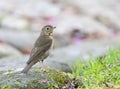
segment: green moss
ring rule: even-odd
[[[34,80],[30,81],[26,86],[25,89],[47,89],[47,83],[43,83],[43,84],[36,80]]]
[[[66,73],[65,73],[61,71],[49,68],[46,68],[46,72],[40,71],[40,69],[38,68],[34,68],[30,71],[29,71],[27,75],[25,74],[21,75],[21,73],[19,72],[14,72],[9,70],[8,74],[1,74],[0,81],[0,86],[3,86],[1,87],[0,88],[1,89],[57,89],[63,86],[68,82],[69,78]]]
[[[10,85],[2,85],[0,88],[1,89],[22,89],[19,87],[13,87]]]
[[[2,84],[1,89],[11,89],[13,88],[9,85],[3,85]]]
[[[69,78],[66,73],[62,72],[58,70],[56,71],[57,70],[52,70],[52,72],[49,72],[48,75],[53,83],[51,84],[49,84],[49,85],[57,88],[62,86],[66,84],[69,80]]]

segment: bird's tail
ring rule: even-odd
[[[27,64],[25,68],[20,72],[22,73],[27,73],[32,66],[32,63],[28,64]]]

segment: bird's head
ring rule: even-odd
[[[53,31],[56,27],[54,27],[51,25],[47,25],[43,27],[41,33],[43,35],[48,35],[48,36],[52,35]]]

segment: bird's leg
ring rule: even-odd
[[[39,61],[40,63],[40,68],[43,69],[44,69],[43,61]]]
[[[48,72],[48,71],[44,65],[43,66],[43,61],[40,61],[40,67],[43,72]]]
[[[40,61],[40,67],[42,71],[45,71],[45,66],[43,65],[43,61]]]

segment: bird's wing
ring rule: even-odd
[[[27,64],[31,63],[33,60],[37,60],[37,58],[39,58],[43,55],[44,55],[47,50],[49,50],[52,44],[52,39],[50,40],[46,40],[44,44],[45,45],[41,45],[38,47],[34,47],[31,53],[29,60],[28,59]]]

